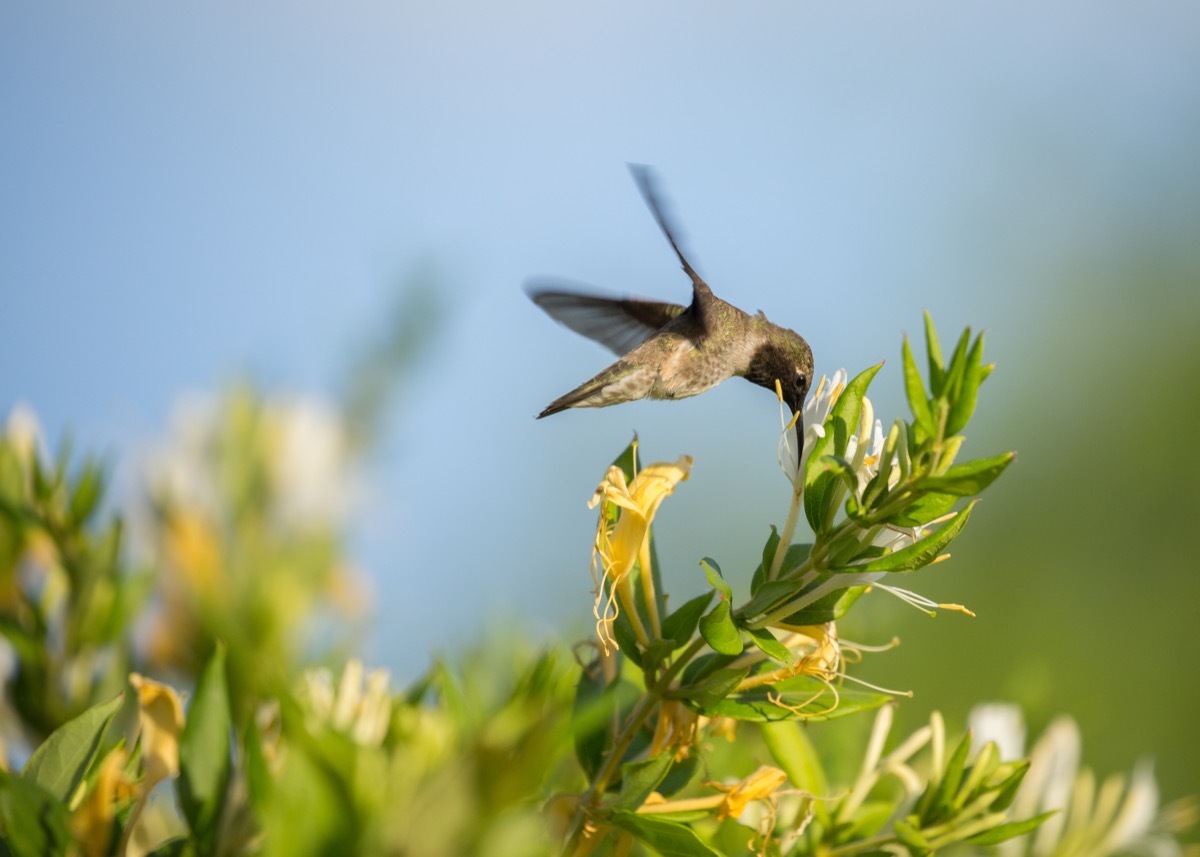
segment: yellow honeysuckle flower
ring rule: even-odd
[[[130,682],[138,694],[140,729],[146,792],[152,790],[156,784],[164,779],[176,776],[179,771],[179,740],[184,724],[182,705],[179,695],[173,688],[146,678],[133,672],[130,676]]]
[[[91,790],[73,813],[71,821],[72,834],[77,842],[81,844],[85,857],[100,857],[109,853],[114,817],[119,804],[131,802],[136,795],[137,787],[124,772],[127,756],[123,749],[118,748],[109,753],[103,760]]]
[[[711,782],[706,784],[726,793],[720,805],[718,812],[718,819],[735,818],[740,816],[749,802],[768,798],[788,780],[785,772],[772,766],[762,766],[753,773],[739,782],[727,785]]]
[[[589,508],[601,506],[593,552],[593,575],[595,580],[597,568],[602,569],[596,583],[596,605],[597,629],[601,644],[607,650],[610,643],[616,647],[609,627],[619,611],[613,596],[614,589],[633,619],[632,597],[627,578],[641,553],[654,517],[662,501],[671,494],[678,483],[688,478],[693,461],[691,456],[681,455],[674,464],[656,463],[643,468],[629,484],[618,466],[611,466],[589,504]]]

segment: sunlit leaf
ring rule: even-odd
[[[711,611],[699,620],[699,631],[704,639],[713,650],[724,655],[739,655],[743,650],[743,644],[739,630],[731,618],[730,602],[722,599]]]
[[[621,766],[621,786],[619,794],[611,803],[612,808],[618,810],[633,810],[642,805],[645,800],[658,786],[666,776],[670,769],[674,758],[673,752],[664,752],[650,759],[627,763]]]
[[[662,631],[664,638],[672,642],[675,648],[680,648],[688,643],[696,630],[698,621],[712,599],[714,592],[709,591],[686,602],[663,620]]]
[[[98,755],[109,725],[123,702],[123,694],[109,701],[95,705],[57,729],[33,752],[22,772],[22,778],[35,783],[59,801],[68,801]]]
[[[885,571],[890,572],[915,570],[931,563],[958,535],[966,525],[977,499],[957,514],[953,519],[936,530],[905,548],[886,554],[863,565],[854,566],[854,570],[865,572]]]
[[[198,679],[194,696],[189,708],[179,747],[180,775],[176,782],[181,806],[193,834],[203,851],[211,850],[215,841],[231,767],[231,716],[225,668],[225,648],[219,644]]]
[[[951,466],[940,475],[924,477],[918,481],[917,487],[926,491],[932,491],[961,496],[970,496],[980,493],[990,485],[1016,458],[1016,452],[1008,452],[999,455]]]
[[[708,846],[687,826],[660,817],[644,815],[624,811],[614,813],[608,820],[612,825],[629,833],[652,848],[664,857],[722,857],[719,853]]]

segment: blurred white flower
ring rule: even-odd
[[[349,512],[353,493],[348,479],[349,449],[346,427],[339,412],[325,401],[295,396],[267,403],[264,416],[275,444],[271,450],[270,460],[279,517],[284,524],[302,526],[344,522]]]
[[[42,454],[44,450],[43,432],[35,412],[29,405],[23,402],[19,402],[10,409],[4,436],[22,458],[28,459],[37,454]]]
[[[346,663],[335,691],[332,673],[326,667],[305,672],[302,697],[307,701],[310,714],[333,729],[348,734],[355,743],[365,747],[378,747],[386,736],[391,721],[392,701],[389,690],[390,674],[386,669],[377,668],[364,675],[364,664],[356,658],[352,658]]]
[[[1021,819],[1052,811],[1057,812],[1031,834],[999,845],[997,852],[1005,857],[1100,857],[1119,854],[1139,854],[1151,857],[1178,857],[1186,852],[1173,834],[1178,830],[1172,813],[1159,813],[1158,790],[1149,761],[1138,762],[1129,778],[1115,773],[1098,786],[1094,772],[1080,767],[1081,741],[1077,725],[1070,717],[1060,717],[1051,723],[1030,751],[1030,767],[1012,806],[1011,817]],[[975,742],[996,741],[1003,759],[1010,760],[1021,757],[1025,730],[1020,710],[1016,706],[992,704],[975,708],[969,718]]]

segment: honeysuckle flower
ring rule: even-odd
[[[334,729],[349,735],[354,742],[363,747],[376,747],[382,744],[391,722],[392,700],[389,690],[390,673],[379,667],[366,674],[362,661],[352,657],[345,665],[335,691],[332,673],[324,668],[306,671],[304,678],[304,697],[308,703],[310,713]]]
[[[594,611],[597,621],[597,632],[602,648],[617,647],[611,629],[622,603],[637,628],[640,624],[633,609],[632,591],[629,585],[629,575],[647,543],[651,524],[662,501],[673,492],[678,483],[688,478],[693,461],[692,456],[682,455],[672,464],[658,463],[643,467],[628,484],[622,469],[611,466],[589,504],[589,508],[600,507],[592,560],[592,570],[596,591]],[[647,585],[651,575],[645,574],[643,584]],[[647,605],[653,605],[653,599],[647,598]]]
[[[82,847],[85,857],[101,857],[109,853],[113,827],[113,820],[120,805],[131,803],[138,795],[138,785],[123,771],[128,757],[123,749],[117,748],[110,752],[102,762],[89,791],[72,815],[71,828],[74,838]]]
[[[1149,761],[1138,762],[1129,778],[1113,774],[1098,786],[1094,773],[1080,766],[1081,740],[1077,725],[1070,717],[1060,717],[1051,723],[1030,751],[1030,766],[1011,809],[1014,817],[1030,817],[1044,812],[1057,811],[1031,834],[999,845],[999,853],[1005,857],[1100,857],[1129,853],[1173,857],[1186,853],[1175,837],[1174,814],[1159,812],[1157,787]],[[1019,758],[1024,734],[1023,718],[1018,707],[992,704],[975,708],[969,716],[974,740],[982,743],[991,740],[1009,752],[1015,747]]]
[[[44,447],[43,434],[39,421],[34,410],[24,402],[19,402],[10,410],[4,433],[4,438],[23,461],[30,462],[35,455],[40,454]]]
[[[718,818],[722,820],[729,818],[739,818],[745,811],[750,802],[770,798],[787,780],[786,772],[771,766],[761,766],[753,773],[742,780],[732,784],[723,784],[711,782],[705,784],[726,793],[718,808]]]
[[[158,783],[164,779],[177,776],[179,772],[179,740],[184,724],[184,718],[181,700],[177,692],[169,686],[144,677],[133,672],[128,679],[137,693],[139,709],[138,714],[140,728],[145,790],[149,792]]]

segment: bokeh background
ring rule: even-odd
[[[966,324],[984,328],[997,366],[970,432],[967,454],[1018,449],[1020,461],[989,493],[950,561],[911,581],[925,595],[970,604],[979,616],[926,618],[878,595],[842,634],[869,643],[900,635],[904,646],[868,661],[867,676],[917,693],[901,710],[911,723],[936,706],[958,722],[975,700],[1017,699],[1036,729],[1062,711],[1081,722],[1086,758],[1102,772],[1127,769],[1140,754],[1154,755],[1165,796],[1199,790],[1200,462],[1193,445],[1200,403],[1200,7],[1185,2],[1085,3],[533,2],[166,4],[6,4],[0,15],[0,406],[29,402],[51,437],[106,452],[131,503],[139,460],[164,435],[182,396],[217,392],[248,376],[267,390],[339,400],[374,344],[403,328],[414,347],[394,353],[400,374],[361,476],[353,553],[372,589],[367,654],[404,677],[416,675],[434,651],[456,651],[492,632],[570,640],[587,629],[592,515],[584,506],[607,463],[637,430],[648,458],[697,457],[694,475],[658,518],[668,588],[680,599],[703,586],[696,559],[710,554],[744,587],[772,522],[782,522],[789,488],[776,467],[777,405],[760,390],[739,382],[671,406],[648,402],[533,421],[542,406],[607,364],[607,353],[543,318],[520,291],[529,275],[559,275],[611,290],[686,301],[688,285],[626,174],[626,161],[655,164],[693,260],[721,296],[803,333],[824,372],[888,361],[872,396],[885,423],[903,407],[898,361],[901,332],[919,335],[925,307],[949,340]]]

